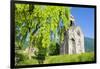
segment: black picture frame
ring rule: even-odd
[[[71,4],[57,3],[42,2],[27,1],[11,1],[10,6],[11,10],[10,11],[11,16],[10,21],[11,22],[10,27],[10,50],[11,48],[10,52],[11,56],[10,54],[10,63],[11,61],[10,66],[12,68],[21,68],[36,67],[40,67],[49,66],[53,66],[68,65],[75,65],[79,64],[77,65],[82,64],[87,64],[96,63],[96,6],[94,5],[87,5],[75,4]],[[14,13],[15,9],[15,5],[16,3],[25,4],[32,4],[47,5],[51,5],[62,6],[77,7],[83,7],[90,8],[94,8],[94,17],[95,15],[94,19],[95,17],[94,22],[94,47],[95,45],[94,51],[95,55],[94,53],[94,59],[95,57],[94,61],[90,62],[77,62],[73,63],[75,62],[71,63],[62,63],[50,64],[46,64],[32,65],[27,65],[15,66],[15,43],[14,45],[15,41],[15,20],[14,22],[15,16],[14,18],[15,11]]]

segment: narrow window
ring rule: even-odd
[[[72,54],[76,54],[76,50],[75,41],[72,37],[71,41],[72,45]]]

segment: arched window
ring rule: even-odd
[[[72,37],[71,41],[72,45],[72,54],[75,54],[76,52],[76,48],[75,41]]]
[[[80,35],[80,31],[78,29],[77,34],[79,37]]]
[[[74,22],[71,20],[70,22],[70,26],[75,26]]]

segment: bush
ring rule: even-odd
[[[43,48],[39,50],[36,55],[36,59],[37,59],[39,64],[43,64],[43,60],[44,62],[46,55],[46,51],[48,51],[44,48]]]
[[[52,42],[49,47],[49,55],[53,56],[54,55],[59,55],[60,51],[59,53],[60,45],[58,43],[54,42]]]
[[[28,59],[28,58],[27,54],[24,54],[22,50],[19,50],[15,52],[16,56],[15,54],[15,61],[16,65],[20,62]]]
[[[32,64],[38,64],[38,59],[37,61],[36,57],[32,57],[32,59],[30,59],[28,58],[28,54],[23,53],[23,51],[21,50],[19,51],[16,52],[15,60],[16,58],[15,62],[17,66],[20,65],[32,65],[30,64],[34,65]]]

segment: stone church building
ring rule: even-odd
[[[64,54],[75,54],[84,53],[85,52],[84,43],[84,35],[80,27],[75,25],[75,21],[73,16],[71,16],[70,27],[66,32],[65,30],[64,37],[64,41],[60,49],[60,53],[61,55]]]

